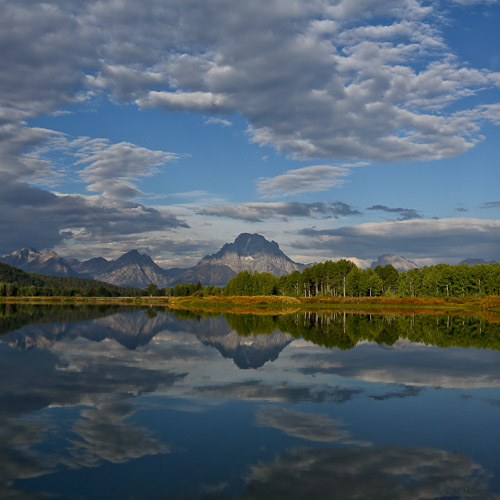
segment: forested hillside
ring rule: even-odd
[[[74,296],[78,295],[85,296],[133,296],[143,294],[142,290],[129,287],[125,288],[94,280],[82,278],[53,276],[28,273],[4,263],[0,263],[0,297],[11,296]]]

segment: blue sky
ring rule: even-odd
[[[2,211],[0,253],[5,254],[22,247],[51,248],[67,258],[115,257],[133,248],[148,253],[163,267],[190,266],[242,232],[258,232],[276,241],[290,257],[302,263],[353,257],[363,266],[385,253],[401,254],[422,265],[440,262],[456,263],[469,256],[500,260],[499,146],[500,142],[500,1],[453,0],[428,2],[416,0],[256,0],[252,2],[185,0],[108,0],[88,1],[0,1],[0,73],[0,203]]]

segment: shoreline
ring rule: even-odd
[[[493,311],[500,312],[500,296],[491,296],[483,299],[472,297],[450,298],[422,298],[408,297],[404,298],[388,297],[323,297],[301,298],[285,296],[220,296],[198,297],[189,296],[177,297],[152,296],[146,297],[71,297],[57,296],[53,297],[31,296],[32,297],[0,297],[0,304],[95,305],[126,305],[149,306],[165,306],[175,309],[212,309],[216,308],[230,309],[235,312],[240,309],[254,308],[259,309],[302,310],[337,310],[341,309],[352,310],[361,309],[428,310]]]

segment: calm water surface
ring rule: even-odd
[[[500,325],[475,317],[423,315],[293,314],[281,316],[223,315],[202,316],[165,310],[106,307],[83,308],[0,306],[0,498],[179,498],[300,499],[323,498],[500,498]]]

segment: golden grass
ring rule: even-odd
[[[302,298],[283,296],[220,296],[198,297],[188,296],[186,297],[0,297],[0,303],[100,305],[108,305],[167,306],[174,309],[195,309],[210,312],[234,312],[260,314],[279,314],[301,311],[354,311],[362,313],[373,313],[377,311],[396,314],[438,314],[454,312],[478,311],[490,321],[500,322],[500,296],[490,296],[484,299],[470,297],[458,298],[422,298],[408,297],[404,298],[386,297],[320,297]]]

